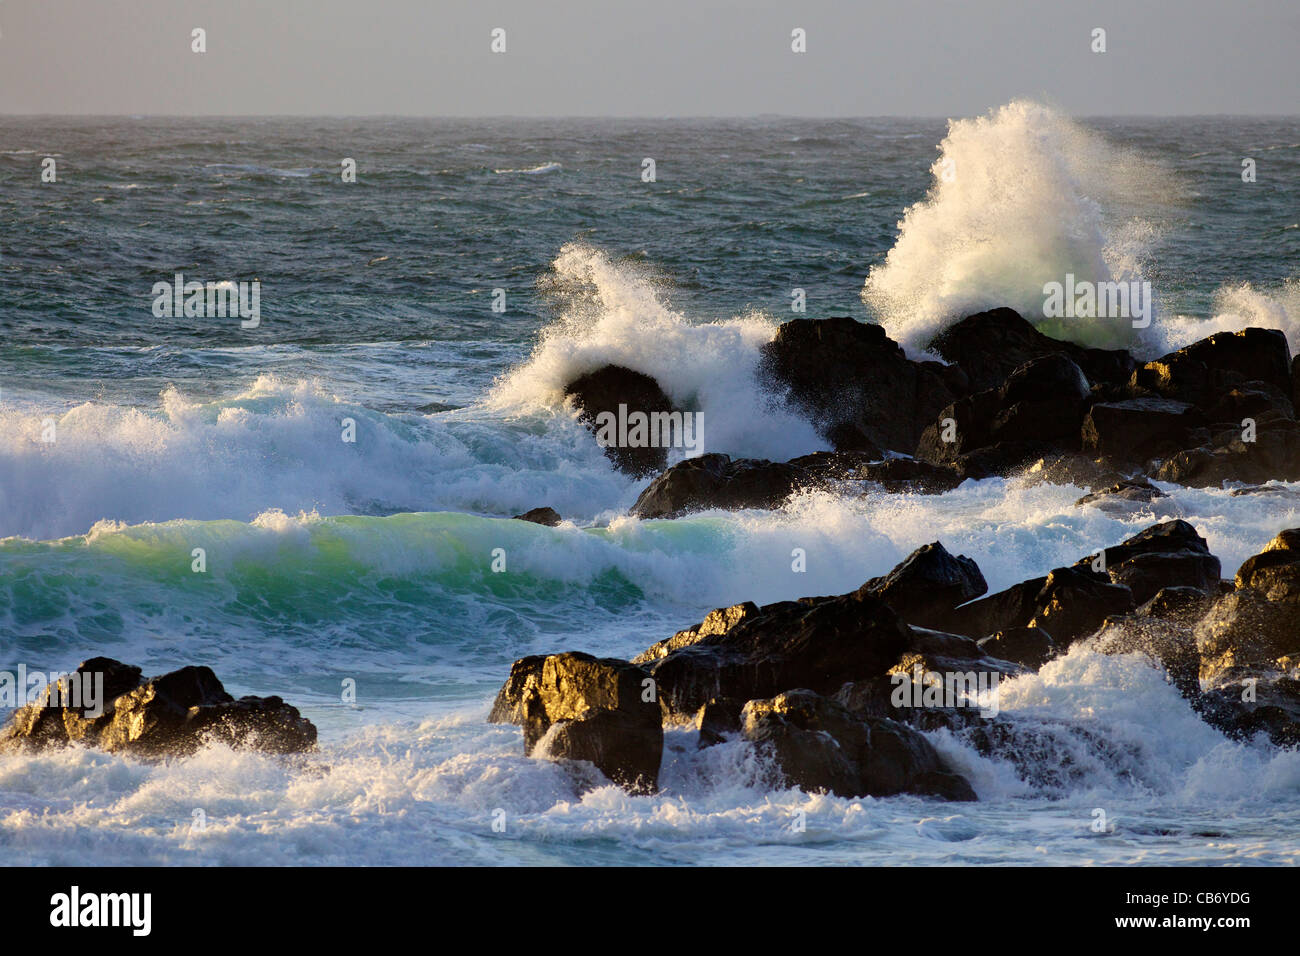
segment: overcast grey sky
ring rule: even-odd
[[[1024,95],[1044,98],[1074,114],[1296,114],[1300,98],[1300,4],[1293,0],[1112,0],[1072,3],[1055,0],[858,0],[778,2],[771,0],[516,0],[0,0],[0,113],[161,114],[304,114],[721,116],[771,113],[814,116],[967,115]],[[807,53],[791,53],[791,29],[807,30]],[[191,53],[191,29],[207,31],[207,53]],[[505,28],[507,52],[490,52],[490,31]],[[1092,28],[1106,29],[1107,52],[1090,51]]]

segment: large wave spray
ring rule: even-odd
[[[1134,217],[1122,221],[1113,214],[1128,200],[1164,190],[1163,178],[1155,166],[1121,150],[1045,106],[1024,100],[1012,102],[982,117],[952,121],[931,171],[935,179],[928,196],[905,211],[896,243],[883,264],[871,268],[861,296],[893,337],[914,353],[923,350],[933,336],[958,317],[992,307],[1010,306],[1052,335],[1098,346],[1128,346],[1134,331],[1129,321],[1073,320],[1058,325],[1043,314],[1045,282],[1064,282],[1068,273],[1081,282],[1140,280],[1142,259],[1155,227]]]
[[[782,460],[825,447],[809,421],[781,406],[755,379],[761,348],[776,331],[776,322],[756,314],[696,325],[666,304],[653,276],[629,263],[615,263],[604,252],[576,243],[562,248],[543,284],[562,302],[558,321],[547,329],[529,361],[502,379],[494,393],[494,402],[504,407],[557,407],[563,403],[565,386],[577,377],[607,364],[623,365],[654,377],[677,406],[702,412],[705,450]]]

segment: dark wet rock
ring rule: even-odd
[[[1155,479],[1193,487],[1221,487],[1225,481],[1259,485],[1272,480],[1291,481],[1300,480],[1300,425],[1288,418],[1258,422],[1253,442],[1243,441],[1243,428],[1226,436],[1220,435],[1216,444],[1185,449],[1168,457],[1151,474]]]
[[[907,622],[924,627],[943,629],[951,618],[954,608],[984,594],[987,590],[987,584],[977,564],[968,557],[951,555],[938,541],[917,548],[887,575],[869,580],[859,590],[879,597]]]
[[[698,746],[702,748],[720,743],[729,735],[738,734],[741,728],[741,715],[745,702],[723,698],[713,698],[702,706],[696,716],[696,727],[699,733]]]
[[[1145,478],[1124,479],[1108,487],[1090,493],[1075,501],[1076,507],[1091,504],[1103,507],[1118,503],[1148,503],[1168,496],[1153,485]]]
[[[1040,791],[1064,796],[1092,783],[1098,771],[1104,769],[1107,774],[1138,784],[1151,784],[1141,774],[1149,759],[1136,743],[1111,737],[1103,730],[1065,719],[1024,715],[1012,720],[1003,717],[977,722],[958,732],[957,736],[984,756],[1006,761],[1014,767],[1017,775]]]
[[[921,428],[955,397],[948,380],[924,363],[911,362],[879,325],[861,323],[847,316],[817,320],[801,319],[782,324],[772,341],[763,346],[761,374],[774,388],[786,392],[791,403],[809,417],[826,435],[844,436],[844,425],[852,425],[876,448],[909,451],[915,447]]]
[[[661,714],[648,673],[636,665],[616,659],[599,659],[587,654],[571,652],[546,656],[539,662],[527,658],[517,662],[493,709],[494,718],[512,722],[517,715],[522,726],[526,755],[589,761],[611,780],[633,793],[656,791],[663,744]]]
[[[1043,441],[1026,441],[1022,442],[999,442],[959,456],[952,463],[952,468],[961,481],[968,478],[978,480],[991,477],[1011,476],[1022,471],[1045,455],[1057,453],[1059,446]]]
[[[1208,408],[1234,388],[1247,383],[1260,382],[1264,391],[1271,387],[1285,397],[1292,394],[1291,358],[1285,334],[1277,329],[1250,328],[1237,332],[1220,332],[1146,364],[1134,371],[1130,385],[1136,391],[1146,392]]]
[[[1300,682],[1292,674],[1272,673],[1223,683],[1209,689],[1194,702],[1194,707],[1206,721],[1234,739],[1249,740],[1263,734],[1278,747],[1295,748],[1300,746]]]
[[[843,480],[862,479],[873,462],[878,461],[878,456],[871,452],[819,451],[792,459],[787,464],[797,468],[804,469],[812,480]]]
[[[1056,451],[1078,450],[1081,423],[1090,394],[1089,384],[1078,366],[1066,356],[1058,354],[1040,357],[1014,369],[999,387],[978,392],[945,407],[923,433],[916,449],[916,457],[935,463],[964,462],[960,472],[971,478],[1004,473]],[[983,457],[972,460],[971,456],[984,452]]]
[[[1050,573],[1036,600],[1036,611],[1028,626],[1037,626],[1047,631],[1058,645],[1065,646],[1096,631],[1108,616],[1125,613],[1134,608],[1133,595],[1129,588],[1114,583],[1105,575],[1076,567],[1056,569]]]
[[[1012,371],[1032,360],[1051,355],[1066,355],[1078,366],[1092,383],[1127,382],[1136,364],[1127,351],[1092,349],[1053,339],[1043,334],[1011,308],[999,308],[968,316],[941,332],[928,346],[929,350],[960,366],[969,376],[972,389],[977,391],[999,387]]]
[[[513,516],[513,520],[521,520],[550,527],[556,527],[563,521],[560,514],[551,507],[538,507],[518,515]]]
[[[673,412],[672,404],[655,379],[645,374],[622,366],[607,365],[569,382],[565,392],[580,410],[581,421],[595,434],[598,426],[598,417],[606,413],[618,417],[621,405],[627,413],[638,412],[648,414]],[[643,476],[662,470],[667,463],[667,449],[663,447],[619,447],[611,444],[603,450],[618,469],[634,476]]]
[[[655,478],[639,496],[629,513],[642,518],[667,518],[707,509],[775,508],[810,478],[805,470],[794,465],[754,459],[732,459],[726,454],[711,453],[681,461]]]
[[[952,800],[976,800],[976,795],[966,780],[948,769],[930,743],[920,733],[896,721],[879,718],[859,719],[834,701],[806,689],[794,689],[768,699],[753,699],[746,704],[741,718],[744,737],[774,757],[785,782],[809,792],[826,791],[845,797],[894,795],[901,793],[917,793]]]
[[[1141,398],[1119,402],[1094,404],[1084,419],[1082,429],[1083,448],[1090,453],[1120,460],[1143,462],[1151,458],[1174,453],[1192,443],[1195,431],[1205,425],[1204,414],[1188,403],[1159,398]]]
[[[1104,549],[1104,568],[1114,583],[1127,586],[1133,593],[1134,601],[1139,604],[1148,601],[1164,588],[1190,586],[1209,593],[1217,586],[1221,573],[1221,562],[1210,552],[1207,541],[1186,521],[1176,519],[1156,524],[1116,545]],[[1091,555],[1080,559],[1076,567],[1098,567],[1098,555]]]
[[[884,457],[884,451],[872,441],[870,437],[862,427],[850,422],[841,422],[827,429],[825,436],[834,452],[849,452],[869,456],[871,460],[877,460]]]
[[[1056,655],[1057,649],[1050,635],[1040,628],[1025,626],[1005,629],[978,641],[979,650],[995,658],[1015,663],[1036,671]]]
[[[1235,583],[1238,588],[1250,588],[1262,591],[1266,597],[1270,597],[1270,591],[1282,585],[1276,596],[1285,600],[1295,599],[1294,566],[1300,565],[1300,529],[1286,529],[1273,538],[1260,553],[1247,558],[1239,568],[1235,577]]]
[[[878,596],[856,592],[833,597],[809,598],[763,606],[726,629],[704,628],[691,639],[677,639],[677,646],[643,665],[655,680],[665,712],[674,719],[689,720],[711,697],[749,700],[773,696],[794,685],[832,694],[848,681],[886,673],[912,641],[912,631]],[[652,647],[639,661],[659,652]]]
[[[522,724],[524,717],[523,708],[524,690],[531,678],[535,680],[540,674],[546,655],[533,655],[516,660],[512,665],[509,676],[499,691],[489,714],[488,722],[495,723]]]
[[[968,603],[955,610],[948,628],[961,634],[977,639],[1005,630],[1027,626],[1037,610],[1037,597],[1047,582],[1047,577],[1043,576],[1025,581],[990,595]]]
[[[1279,670],[1289,668],[1289,661],[1300,652],[1300,529],[1287,529],[1271,540],[1262,552],[1244,561],[1236,576],[1236,589],[1219,597],[1200,622],[1196,634],[1201,661],[1200,676],[1210,686],[1241,677],[1271,676]]]
[[[868,465],[859,469],[858,475],[868,481],[881,485],[887,492],[910,492],[926,494],[939,494],[956,488],[963,480],[952,467],[934,464],[911,458],[895,458],[879,463]]]
[[[317,729],[294,708],[277,696],[232,698],[209,667],[191,666],[143,681],[140,669],[108,658],[94,658],[79,665],[74,677],[88,690],[87,681],[103,680],[102,713],[97,715],[86,699],[67,698],[51,684],[40,701],[19,709],[4,733],[6,746],[43,746],[79,743],[118,753],[153,758],[191,754],[210,742],[283,754],[305,751],[315,747]],[[61,686],[71,691],[66,680]]]

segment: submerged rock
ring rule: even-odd
[[[512,516],[514,520],[521,520],[550,527],[555,527],[561,524],[563,519],[559,513],[552,508],[544,506],[532,509],[522,514]]]
[[[284,754],[313,749],[318,731],[298,710],[277,696],[236,698],[229,695],[209,667],[191,666],[143,681],[141,669],[102,656],[82,662],[70,679],[47,687],[40,701],[18,709],[3,733],[3,746],[52,746],[79,743],[113,752],[151,758],[191,754],[208,743],[219,742],[231,746]],[[88,706],[84,692],[80,700],[69,696],[74,680],[84,688],[102,687],[101,707]]]

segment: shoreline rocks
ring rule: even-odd
[[[1091,503],[1109,486],[1115,503],[1163,494],[1137,485],[1146,478],[1194,487],[1300,480],[1300,424],[1296,420],[1300,357],[1293,358],[1282,332],[1261,327],[1215,334],[1144,364],[1124,350],[1091,349],[1047,337],[1012,309],[1000,308],[964,317],[935,337],[929,349],[950,363],[911,360],[881,327],[842,317],[784,322],[762,350],[758,379],[816,425],[830,449],[783,462],[737,459],[714,451],[667,467],[667,448],[605,448],[615,466],[632,475],[651,479],[631,513],[660,519],[708,509],[777,508],[797,489],[842,479],[892,492],[932,493],[950,490],[968,478],[1013,477],[1078,484],[1090,491],[1079,503]],[[594,433],[596,416],[619,408],[655,413],[675,410],[656,380],[631,368],[608,365],[575,379],[565,389]]]
[[[189,755],[211,741],[283,755],[313,750],[318,734],[314,725],[278,696],[235,698],[228,694],[210,667],[190,666],[145,680],[140,668],[99,656],[82,662],[72,675],[46,687],[41,700],[18,709],[0,735],[0,748],[63,746],[78,743],[116,753],[151,758]],[[92,694],[99,699],[99,707],[86,698]]]
[[[975,797],[971,785],[939,756],[923,733],[943,727],[987,755],[1002,757],[1029,773],[1025,746],[1086,747],[1100,758],[1132,759],[1091,730],[1059,720],[1009,719],[986,696],[998,681],[1039,669],[1080,641],[1105,654],[1143,654],[1159,667],[1205,721],[1237,740],[1263,734],[1279,746],[1300,746],[1300,529],[1286,530],[1242,566],[1234,582],[1220,580],[1220,562],[1192,525],[1177,519],[1160,523],[1065,566],[987,596],[984,576],[972,559],[952,555],[939,541],[922,546],[889,572],[846,594],[717,608],[694,625],[656,643],[629,662],[574,653],[522,658],[514,663],[489,720],[523,725],[526,755],[591,761],[610,779],[634,793],[655,792],[665,726],[696,729],[700,748],[743,740],[770,758],[780,784],[856,797],[911,793],[958,801]]]

